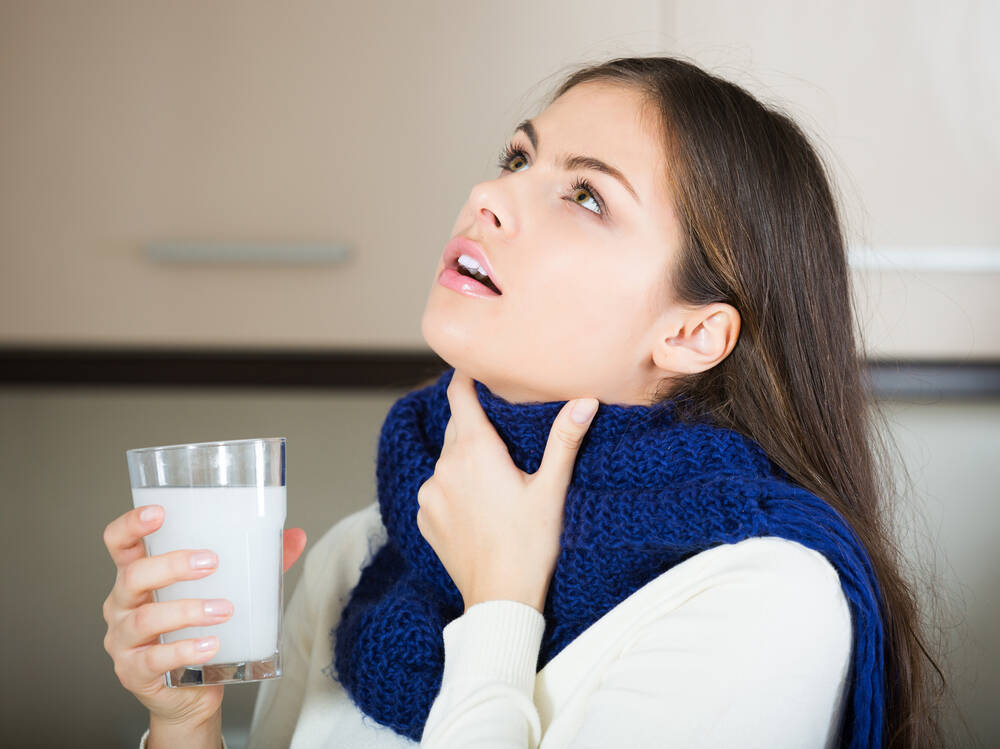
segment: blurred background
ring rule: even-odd
[[[868,367],[894,450],[892,469],[904,497],[896,511],[901,546],[933,618],[956,704],[945,707],[955,746],[1000,746],[1000,552],[993,538],[1000,519],[1000,215],[995,177],[1000,163],[1000,55],[993,41],[1000,24],[1000,5],[990,2],[639,0],[350,2],[205,0],[0,0],[0,448],[3,584],[0,745],[23,747],[135,747],[148,719],[140,704],[118,684],[104,648],[101,606],[116,577],[101,538],[106,523],[132,507],[124,451],[133,447],[264,436],[287,437],[288,521],[315,540],[336,521],[373,501],[376,437],[392,402],[445,367],[420,337],[420,319],[440,253],[471,186],[496,174],[495,155],[518,121],[538,112],[545,94],[576,66],[626,54],[682,55],[790,112],[814,139],[840,190]],[[257,686],[227,687],[223,728],[232,749],[243,747]],[[299,564],[285,578],[286,599],[298,579]]]

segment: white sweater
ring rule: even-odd
[[[303,573],[284,613],[282,651],[283,677],[261,683],[252,719],[248,749],[396,749],[419,746],[441,749],[545,749],[701,747],[831,747],[836,744],[851,654],[851,614],[836,571],[821,553],[779,537],[756,537],[706,550],[674,566],[632,594],[581,633],[536,674],[535,668],[546,620],[538,610],[520,602],[500,600],[477,603],[443,629],[444,667],[441,688],[432,706],[420,744],[397,734],[361,712],[328,673],[332,657],[331,633],[364,566],[387,540],[376,502],[334,524],[306,555]]]

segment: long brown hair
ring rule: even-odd
[[[857,348],[844,236],[830,181],[817,152],[791,117],[761,102],[742,88],[682,59],[667,57],[618,58],[573,71],[551,95],[551,101],[587,80],[630,86],[639,92],[662,137],[668,186],[681,227],[682,245],[669,284],[679,302],[697,306],[726,301],[740,311],[742,331],[730,355],[707,371],[663,382],[655,399],[676,398],[681,416],[705,417],[754,439],[793,480],[832,505],[857,533],[869,553],[884,599],[886,703],[885,707],[884,747],[922,747],[943,745],[930,678],[936,673],[943,688],[947,680],[924,643],[915,591],[903,576],[903,558],[891,529],[888,482],[876,459],[882,437],[873,429],[871,396]]]

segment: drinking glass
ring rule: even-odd
[[[161,528],[143,538],[148,556],[186,549],[208,549],[218,554],[217,570],[202,579],[179,581],[153,591],[155,602],[191,599],[225,598],[233,602],[234,614],[224,623],[184,628],[160,635],[161,643],[216,635],[221,646],[208,662],[177,668],[165,674],[167,687],[254,682],[281,676],[280,640],[282,611],[283,529],[286,516],[285,437],[180,444],[126,450],[134,507],[156,504],[165,508]]]

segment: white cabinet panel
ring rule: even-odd
[[[853,275],[868,355],[879,358],[978,360],[1000,358],[1000,274],[992,261],[1000,252],[1000,195],[995,184],[1000,161],[1000,50],[993,39],[1000,24],[1000,4],[979,0],[957,3],[914,3],[903,0],[816,0],[807,4],[793,0],[741,3],[730,0],[664,0],[665,44],[792,115],[818,146],[839,191],[850,246],[906,249],[911,257],[879,268],[858,269]],[[927,267],[914,256],[923,251],[936,255],[949,248],[979,251],[978,268]]]
[[[229,0],[141,3],[96,0],[85,3],[5,3],[0,11],[0,248],[0,343],[423,348],[419,322],[437,262],[468,191],[477,182],[496,175],[495,156],[513,127],[556,82],[555,73],[587,59],[651,51],[661,9],[657,0],[627,0],[615,3],[457,2],[249,2]],[[150,242],[346,245],[353,253],[348,263],[317,266],[266,264],[185,266],[152,262],[142,250]]]

